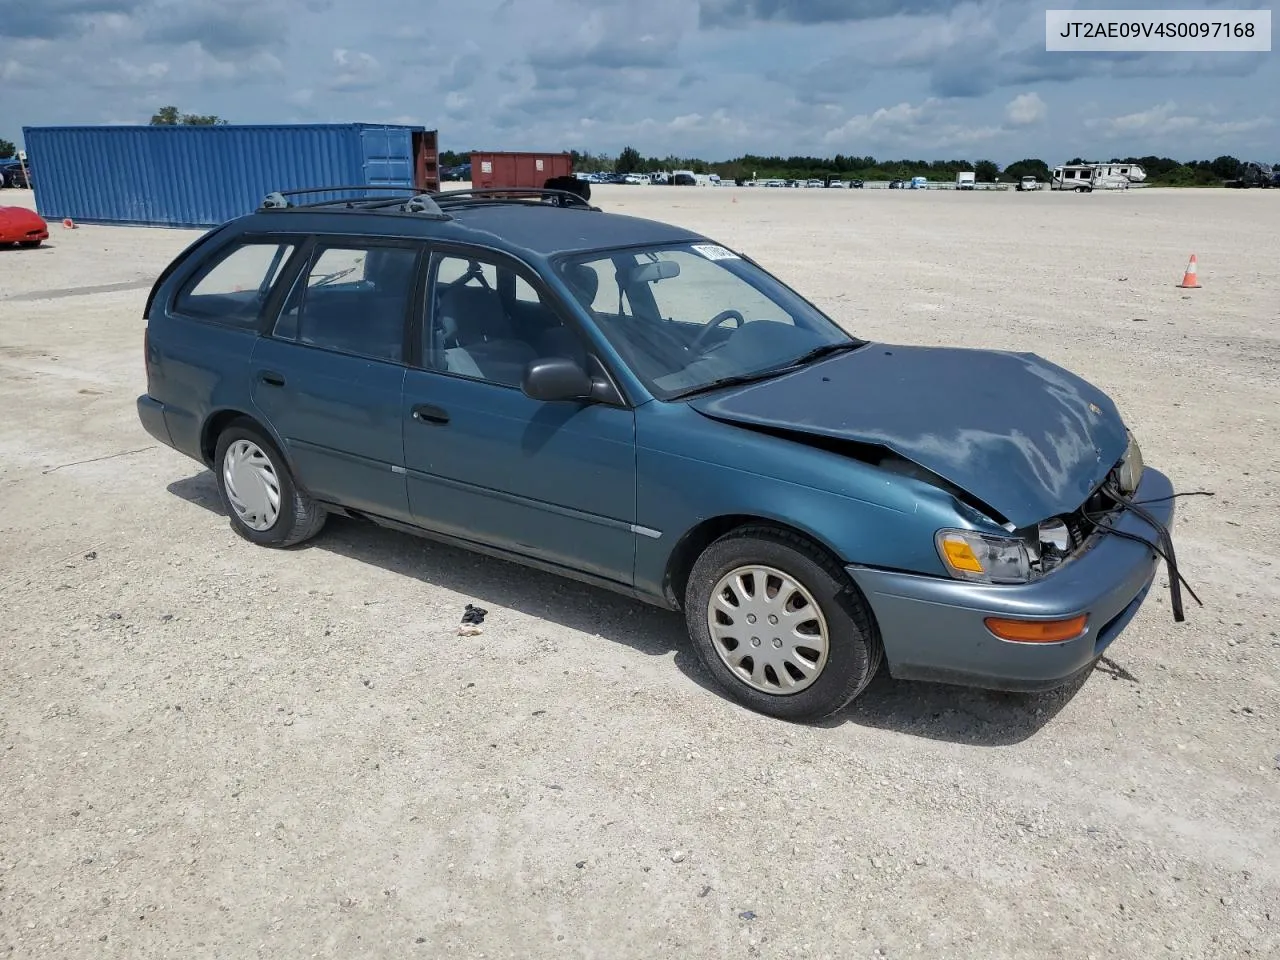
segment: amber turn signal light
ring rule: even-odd
[[[985,625],[994,635],[1003,640],[1022,643],[1051,643],[1068,641],[1083,635],[1088,619],[1087,613],[1067,620],[1033,621],[989,617],[985,619]]]

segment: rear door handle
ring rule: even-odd
[[[286,381],[283,375],[272,371],[259,371],[259,377],[260,381],[267,385],[283,387]]]
[[[412,413],[413,418],[421,422],[439,425],[447,424],[450,419],[449,414],[442,408],[432,405],[420,405],[413,408]]]

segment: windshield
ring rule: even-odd
[[[850,348],[862,345],[819,311],[759,268],[724,248],[707,242],[636,249],[598,251],[561,261],[559,271],[579,300],[592,314],[605,336],[655,396],[666,401],[730,380],[754,378],[785,369],[818,350]]]

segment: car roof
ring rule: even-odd
[[[701,235],[680,227],[654,220],[613,213],[541,204],[522,203],[463,208],[452,213],[456,225],[491,238],[490,243],[504,243],[543,256],[613,247],[647,244],[681,243],[708,239]]]
[[[237,224],[245,231],[267,231],[337,233],[393,238],[408,238],[478,244],[505,251],[523,258],[545,258],[561,254],[629,246],[698,242],[709,238],[690,230],[659,221],[579,207],[563,207],[546,203],[512,202],[486,202],[449,209],[450,220],[408,213],[300,207],[256,212],[240,219]]]

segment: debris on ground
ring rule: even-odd
[[[481,625],[488,612],[486,609],[467,603],[462,620],[457,632],[459,636],[475,636],[484,633]]]

